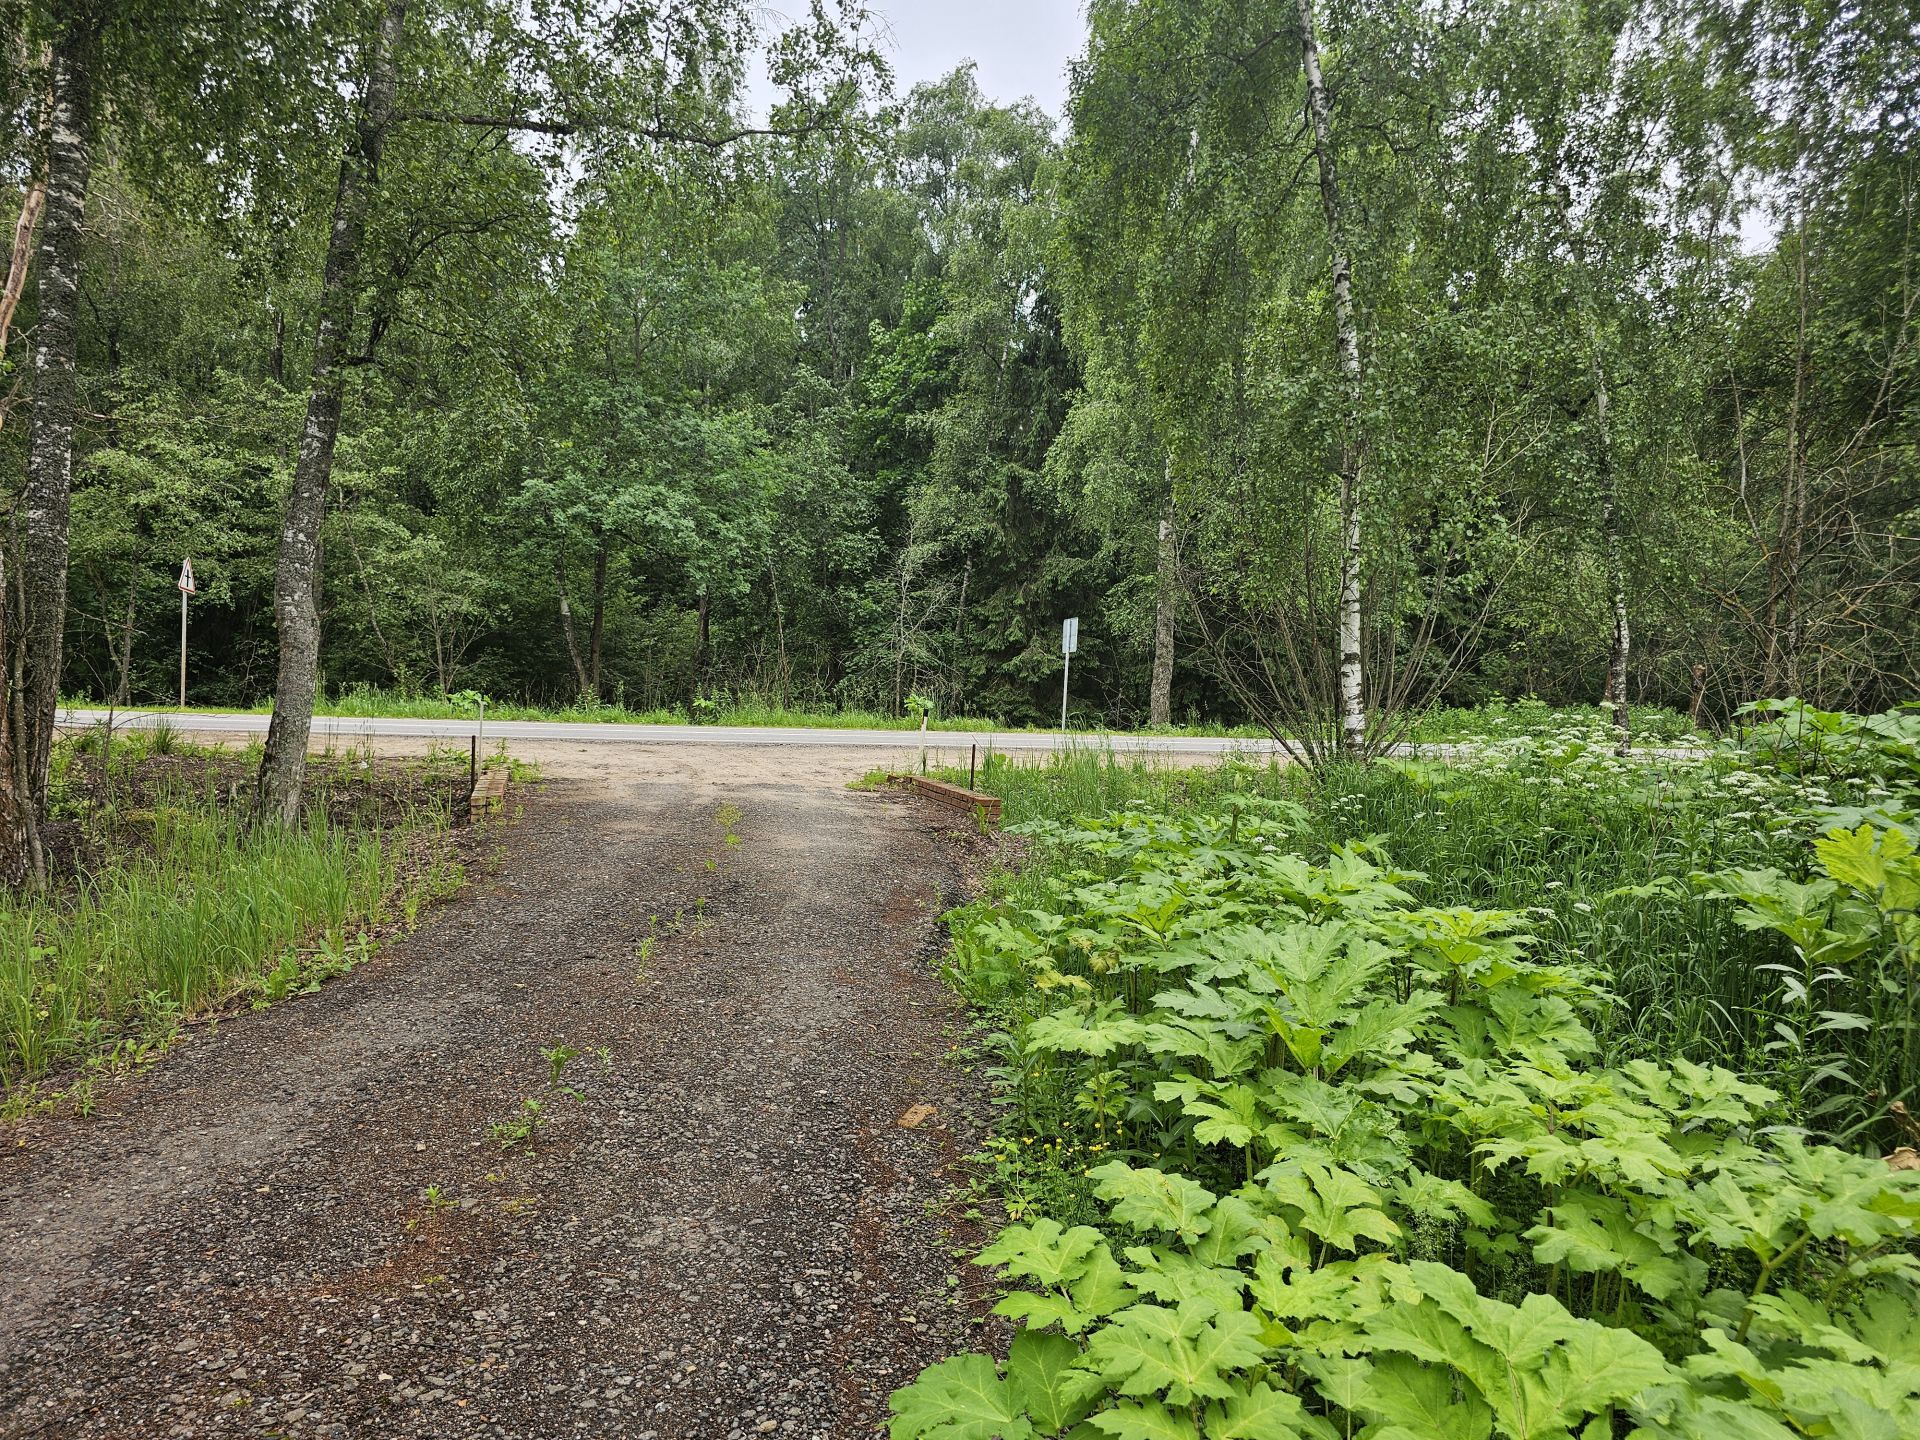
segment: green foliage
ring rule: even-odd
[[[118,1045],[169,1033],[180,1020],[238,1000],[265,1003],[312,990],[364,958],[377,928],[416,913],[422,899],[458,883],[457,866],[399,867],[410,838],[445,821],[423,812],[403,817],[387,831],[329,823],[322,812],[302,829],[248,831],[212,788],[178,784],[147,808],[117,815],[108,859],[65,890],[0,897],[0,1085],[9,1093]],[[113,747],[115,770],[150,752],[150,740],[138,732]],[[55,775],[65,777],[73,764],[98,765],[96,754],[59,763]]]
[[[1774,741],[1693,761],[1689,771],[1633,769],[1555,729],[1498,744],[1456,770],[1410,763],[1380,778],[1328,776],[1261,796],[1259,772],[1131,774],[1132,806],[1065,820],[1027,820],[1039,861],[997,899],[958,913],[950,976],[995,1018],[1017,1222],[977,1258],[1012,1285],[997,1311],[1056,1343],[1050,1409],[1029,1406],[985,1356],[947,1362],[895,1396],[895,1440],[943,1432],[949,1399],[934,1375],[963,1376],[990,1401],[978,1434],[1257,1435],[1398,1440],[1898,1434],[1920,1423],[1920,1382],[1909,1358],[1920,1302],[1920,1177],[1807,1135],[1868,1132],[1886,1098],[1913,1090],[1912,911],[1920,874],[1905,826],[1830,825],[1833,803],[1880,789],[1882,809],[1912,815],[1899,770],[1907,731],[1898,719],[1830,725],[1891,740],[1896,752],[1784,773]],[[1330,843],[1321,838],[1372,818],[1342,802],[1384,784],[1449,796],[1446,824],[1472,832],[1507,818],[1478,792],[1557,779],[1593,807],[1680,810],[1634,903],[1675,903],[1787,948],[1771,1003],[1777,1031],[1806,1016],[1790,1045],[1751,1052],[1773,1085],[1719,1064],[1624,1046],[1610,976],[1544,906],[1487,907],[1459,895],[1475,833],[1426,846],[1428,874],[1390,863],[1429,823]],[[994,766],[988,782],[1041,807],[1049,774]],[[1756,788],[1767,818],[1719,829],[1728,798]],[[1732,850],[1775,864],[1696,870],[1687,860]],[[1877,1012],[1867,1031],[1831,1005],[1836,985]],[[1809,1009],[1793,970],[1804,962],[1822,999]],[[1085,761],[1051,772],[1078,797]],[[1546,872],[1521,864],[1517,885],[1539,887]]]

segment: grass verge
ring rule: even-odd
[[[349,764],[350,779],[320,774],[308,823],[298,829],[249,829],[220,770],[234,758],[196,751],[173,738],[121,740],[99,765],[99,737],[90,735],[64,757],[55,768],[66,791],[58,801],[70,861],[47,892],[0,895],[0,1095],[17,1112],[50,1074],[148,1055],[186,1020],[250,999],[262,1004],[311,989],[370,954],[384,929],[412,924],[424,902],[457,886],[462,874],[443,841],[447,810],[439,802],[437,774],[404,790],[375,791],[384,772]]]

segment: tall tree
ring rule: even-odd
[[[1163,727],[1171,724],[1171,699],[1175,657],[1175,627],[1179,588],[1175,531],[1176,513],[1171,455],[1168,457],[1166,479],[1167,498],[1157,526],[1154,608],[1154,631],[1148,712],[1149,725]]]
[[[341,159],[320,294],[307,411],[281,533],[274,606],[279,638],[279,660],[273,713],[263,755],[254,804],[256,817],[290,824],[297,820],[317,683],[321,536],[340,425],[347,348],[354,334],[369,211],[379,179],[380,161],[395,114],[400,49],[406,26],[407,0],[387,0],[369,49],[355,119]]]
[[[24,748],[28,804],[37,812],[44,809],[58,704],[67,600],[69,525],[77,402],[76,365],[80,296],[80,253],[95,130],[95,70],[107,7],[106,0],[60,0],[50,11],[45,201],[41,232],[33,355],[33,413],[21,528],[19,642],[25,648],[18,733],[11,737]],[[37,872],[42,864],[36,852],[29,861]]]
[[[1322,69],[1313,0],[1298,0],[1299,31],[1307,99],[1306,103],[1328,241],[1336,351],[1345,394],[1339,469],[1339,592],[1338,621],[1339,709],[1343,752],[1355,759],[1364,753],[1367,739],[1367,715],[1361,647],[1362,484],[1367,439],[1363,424],[1363,368],[1353,294],[1353,266],[1344,216],[1327,86]]]
[[[321,535],[342,401],[342,346],[351,346],[368,224],[383,220],[380,159],[396,122],[583,143],[587,162],[603,166],[608,147],[685,146],[714,155],[753,137],[811,133],[834,126],[871,71],[873,55],[844,24],[865,14],[850,2],[838,18],[822,0],[773,42],[772,76],[794,93],[769,126],[741,125],[731,114],[746,45],[756,31],[744,0],[700,0],[688,6],[660,3],[632,7],[611,24],[590,4],[562,8],[537,33],[482,12],[478,24],[500,19],[518,43],[504,56],[478,46],[493,68],[422,76],[420,103],[399,109],[400,51],[407,38],[407,0],[387,0],[368,57],[358,103],[343,150],[321,291],[311,399],[283,535],[276,599],[281,649],[274,715],[255,793],[255,816],[289,823],[297,816],[318,678]],[[439,31],[430,37],[436,61],[457,67],[464,61],[459,40]],[[370,363],[391,315],[373,316],[357,363]],[[547,155],[557,172],[563,157],[556,147]],[[404,242],[396,280],[409,268]],[[438,236],[450,232],[445,220],[428,228]]]

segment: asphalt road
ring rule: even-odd
[[[661,745],[810,746],[861,749],[917,750],[923,741],[919,731],[740,726],[670,725],[594,722],[489,721],[484,728],[488,740],[590,742]],[[960,731],[929,731],[928,748],[956,751],[977,745],[982,752],[1043,752],[1082,747],[1107,748],[1117,752],[1169,755],[1277,754],[1281,749],[1271,740],[1095,733]],[[410,737],[464,740],[475,733],[469,720],[315,716],[312,733],[324,737]],[[113,712],[114,724],[141,728],[161,722],[191,733],[265,735],[269,718],[264,714],[124,710]],[[109,712],[97,709],[62,710],[61,724],[76,727],[101,723]]]

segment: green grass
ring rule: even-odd
[[[410,836],[444,821],[423,811],[384,832],[328,824],[318,814],[305,828],[251,830],[218,806],[211,783],[199,794],[182,787],[139,809],[108,805],[84,822],[108,831],[102,863],[44,893],[0,894],[0,1092],[15,1109],[38,1080],[109,1054],[141,1049],[171,1033],[181,1020],[250,995],[264,1001],[313,987],[367,952],[372,932],[395,919],[411,919],[426,896],[458,882],[458,868],[444,861],[403,877],[398,858]],[[145,736],[115,743],[112,769],[121,773],[143,756],[185,749],[170,741],[157,748]],[[69,754],[97,755],[97,735],[66,748]]]
[[[1436,707],[1421,714],[1413,723],[1410,738],[1415,744],[1494,740],[1570,727],[1609,726],[1614,722],[1611,706],[1554,706],[1537,699],[1525,698],[1511,701],[1498,700],[1474,707]],[[1703,739],[1684,713],[1661,707],[1633,706],[1631,712],[1631,735],[1635,745],[1665,744]]]
[[[685,725],[691,723],[740,726],[845,729],[917,730],[918,718],[860,710],[813,710],[788,708],[757,701],[728,702],[692,712],[682,707],[632,711],[620,705],[545,705],[489,700],[485,712],[487,720],[648,725]],[[476,719],[476,706],[439,696],[412,696],[382,689],[357,687],[316,703],[316,714],[348,718]],[[929,722],[929,731],[1005,731],[1014,729],[997,718],[977,716],[934,716]],[[141,705],[128,708],[159,714],[268,714],[271,707]],[[101,702],[75,696],[62,702],[70,708],[101,709]]]

